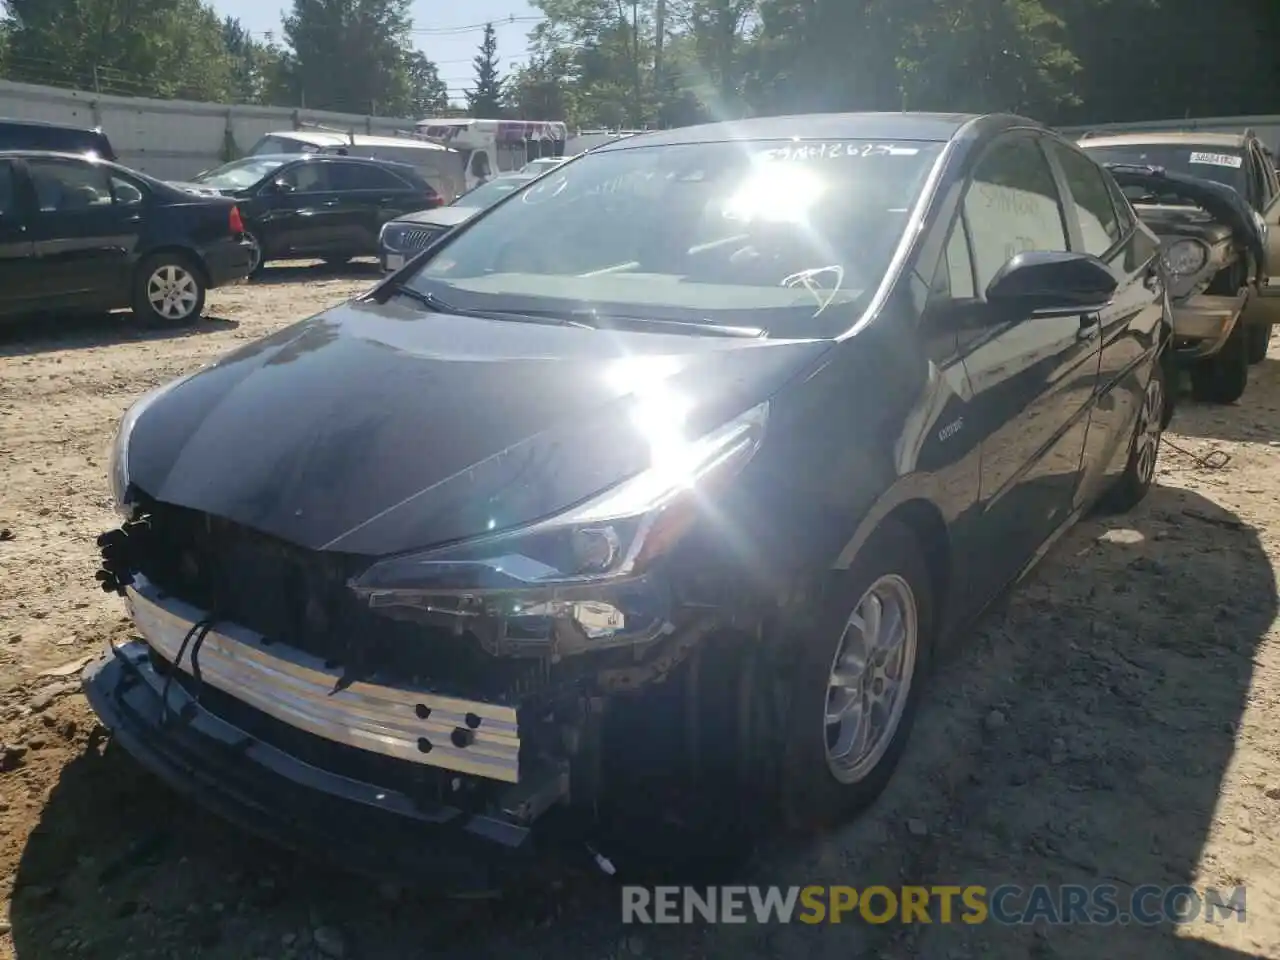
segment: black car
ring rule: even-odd
[[[284,154],[254,156],[234,161],[199,176],[189,184],[177,184],[196,193],[228,195],[238,200],[246,222],[246,235],[254,251],[254,274],[271,260],[315,257],[337,265],[356,257],[378,255],[378,235],[384,223],[409,212],[440,207],[442,198],[411,165],[382,160],[340,156]]]
[[[107,136],[98,128],[89,129],[43,121],[26,119],[0,118],[0,151],[47,151],[91,155],[115,163],[117,157]]]
[[[654,777],[695,776],[717,811],[778,809],[791,824],[827,825],[867,804],[885,785],[903,750],[936,653],[1087,510],[1132,508],[1151,488],[1162,431],[1172,413],[1163,360],[1172,334],[1156,239],[1075,145],[1032,121],[1010,116],[857,114],[756,119],[651,133],[598,148],[479,214],[364,296],[272,335],[138,401],[119,427],[111,475],[124,526],[102,536],[102,586],[124,594],[140,635],[85,672],[89,700],[123,745],[165,778],[247,827],[375,872],[420,869],[444,850],[521,847],[544,816],[568,809],[578,836],[591,836],[594,804],[624,794],[659,806]],[[1086,215],[1123,227],[1099,237],[1081,229]]]
[[[383,227],[379,239],[379,258],[384,271],[391,272],[399,269],[412,257],[444,234],[510,194],[539,175],[540,171],[532,173],[517,173],[500,175],[476,187],[459,197],[451,204],[404,215],[386,223]]]
[[[250,268],[250,248],[243,241],[243,224],[235,200],[217,197],[197,197],[120,165],[86,156],[60,153],[0,151],[0,316],[107,310],[129,306],[143,322],[173,325],[197,321],[208,289],[245,278]]]

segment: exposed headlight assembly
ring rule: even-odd
[[[146,393],[127,409],[119,424],[111,445],[109,456],[109,476],[113,500],[116,510],[128,518],[131,512],[129,498],[129,445],[133,430],[143,412],[161,396],[189,379],[190,374],[160,386]]]
[[[656,443],[650,468],[560,515],[522,528],[452,546],[380,560],[349,585],[372,608],[397,617],[444,618],[458,630],[469,629],[499,645],[545,649],[550,642],[559,654],[651,640],[669,630],[670,598],[665,578],[652,562],[663,554],[692,526],[708,493],[739,472],[760,447],[769,409],[765,402],[697,440]]]
[[[1162,257],[1167,270],[1175,277],[1185,277],[1193,275],[1202,269],[1208,261],[1209,252],[1204,244],[1192,239],[1183,239],[1168,245]]]

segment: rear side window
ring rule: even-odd
[[[1081,230],[1085,253],[1101,257],[1121,238],[1122,234],[1104,172],[1099,166],[1077,151],[1056,142],[1049,141],[1049,147],[1059,162],[1075,203],[1076,214]]]
[[[69,160],[32,159],[27,161],[29,174],[36,193],[38,210],[42,213],[63,213],[84,211],[112,206],[113,200],[108,174],[105,169],[92,163]]]
[[[5,161],[0,161],[0,217],[12,216],[16,214],[17,210],[16,184],[12,164]]]
[[[978,289],[985,290],[998,271],[1017,254],[1030,251],[1067,251],[1067,237],[1058,190],[1048,161],[1035,141],[1026,136],[1007,139],[994,145],[978,164],[964,201],[964,213],[969,229]]]
[[[402,191],[407,189],[406,182],[390,171],[376,166],[352,163],[334,163],[329,166],[334,190],[365,190]]]

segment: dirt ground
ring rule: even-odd
[[[119,416],[137,394],[371,285],[373,273],[339,275],[300,265],[270,270],[266,281],[212,293],[207,322],[181,334],[141,334],[115,321],[3,334],[0,355],[0,896],[6,903],[0,958],[274,958],[553,957],[565,960],[621,958],[991,958],[1280,958],[1280,640],[1275,569],[1280,559],[1280,336],[1237,407],[1182,406],[1161,457],[1157,487],[1134,515],[1082,524],[1059,543],[1036,573],[942,662],[902,769],[874,810],[833,837],[755,853],[736,872],[739,882],[769,884],[1113,883],[1122,890],[1145,884],[1247,887],[1246,919],[1161,927],[930,925],[623,927],[617,891],[597,873],[561,875],[524,897],[446,902],[317,868],[222,825],[160,786],[108,742],[78,691],[78,668],[109,639],[129,633],[120,601],[95,589],[95,536],[113,525],[105,473],[108,441]],[[1194,459],[1216,449],[1232,459],[1216,470]]]

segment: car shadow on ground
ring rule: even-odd
[[[1194,402],[1189,397],[1182,400],[1171,429],[1182,435],[1201,439],[1261,443],[1280,442],[1280,358],[1269,357],[1250,367],[1248,385],[1242,398],[1233,405],[1218,405]]]
[[[1142,884],[1216,886],[1229,894],[1240,879],[1201,862],[1208,835],[1225,829],[1216,810],[1246,705],[1257,648],[1276,615],[1276,582],[1256,530],[1194,492],[1158,486],[1131,516],[1078,524],[1034,574],[958,645],[943,655],[904,762],[883,798],[865,815],[833,835],[771,843],[743,863],[725,858],[721,873],[726,882],[768,885],[956,885],[1112,884],[1123,898]],[[87,748],[66,766],[21,857],[9,919],[18,956],[245,958],[335,956],[317,948],[341,939],[346,956],[369,960],[427,957],[587,960],[638,956],[813,959],[864,956],[1011,960],[1031,957],[1233,960],[1259,955],[1257,947],[1237,951],[1196,939],[1198,923],[1178,935],[1172,925],[1020,925],[932,923],[755,924],[629,926],[622,924],[618,884],[583,859],[493,899],[440,901],[423,891],[394,890],[288,855],[222,824],[161,786],[113,746],[102,751],[97,730]],[[89,721],[78,697],[51,710],[49,725]],[[1248,927],[1228,918],[1221,940],[1246,944]],[[1233,822],[1226,843],[1247,843],[1248,824]]]
[[[0,357],[12,357],[49,352],[100,347],[123,343],[175,340],[234,330],[240,325],[237,321],[207,315],[191,326],[150,328],[136,323],[128,312],[114,312],[106,314],[38,318],[0,325]]]
[[[285,261],[269,263],[260,274],[249,281],[256,286],[302,283],[336,279],[365,279],[376,280],[382,277],[381,265],[375,260],[358,259],[342,265],[327,264],[322,261]]]

